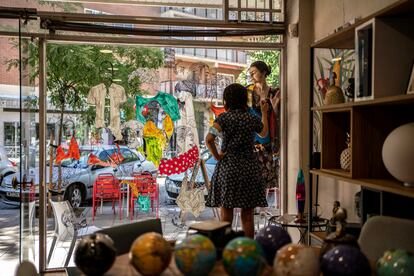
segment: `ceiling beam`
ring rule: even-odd
[[[46,0],[49,2],[60,2],[83,3],[88,3],[111,4],[137,5],[154,6],[160,7],[165,6],[177,7],[212,8],[222,8],[223,6],[222,0],[207,0],[209,1],[201,0],[112,0],[108,1],[102,0]]]
[[[118,23],[127,24],[169,26],[185,26],[194,27],[217,28],[240,29],[267,29],[271,28],[284,31],[286,25],[282,22],[266,23],[232,22],[226,22],[222,20],[194,19],[158,17],[138,16],[103,15],[98,15],[69,13],[51,12],[46,12],[38,11],[38,15],[42,21],[45,20],[57,21],[82,22]]]

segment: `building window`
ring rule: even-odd
[[[4,122],[4,145],[7,146],[14,146],[19,144],[19,131],[20,133],[19,123],[17,122]]]

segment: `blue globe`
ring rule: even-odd
[[[206,237],[202,235],[196,234],[188,237],[181,242],[175,245],[175,260],[177,267],[184,275],[189,276],[195,276],[208,275],[215,265],[216,261],[216,250],[214,244]]]
[[[338,245],[330,250],[322,257],[321,266],[321,270],[324,276],[339,276],[362,275],[371,275],[371,270],[369,262],[366,256],[357,248],[353,246],[347,245]]]
[[[291,237],[286,230],[279,226],[271,224],[259,230],[256,236],[255,240],[261,245],[263,249],[268,263],[272,264],[276,254],[278,250],[282,247],[287,244],[292,243]]]
[[[260,245],[254,240],[249,238],[243,237],[239,237],[229,242],[224,249],[223,254],[222,262],[225,269],[227,273],[231,276],[251,276],[260,275],[264,267],[266,262],[263,250]]]

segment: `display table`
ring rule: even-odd
[[[297,228],[300,234],[300,238],[298,243],[303,243],[305,242],[305,238],[308,230],[308,223],[307,221],[303,222],[295,222],[296,216],[297,215],[289,214],[285,214],[281,216],[274,216],[269,219],[269,224],[276,224],[282,226],[285,230],[289,227]],[[312,231],[316,230],[319,231],[325,231],[328,221],[329,220],[321,218],[318,220],[312,220]]]

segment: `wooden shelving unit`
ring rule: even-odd
[[[350,102],[338,104],[327,105],[319,106],[315,106],[310,109],[313,111],[332,111],[354,107],[363,106],[387,105],[392,105],[407,104],[414,103],[414,94],[403,94],[405,95],[400,95],[388,97],[379,98],[379,99],[370,100],[354,102]]]
[[[404,187],[402,182],[400,182],[394,179],[385,179],[363,178],[351,178],[342,176],[329,172],[322,170],[311,170],[310,173],[316,175],[333,178],[339,181],[342,181],[361,186],[377,190],[396,194],[409,197],[414,199],[414,189],[410,188]]]
[[[382,146],[389,133],[396,128],[404,124],[414,121],[414,94],[407,94],[398,87],[386,94],[374,93],[378,89],[372,90],[374,99],[364,100],[331,105],[315,106],[310,108],[311,115],[310,126],[311,131],[313,127],[313,115],[316,111],[321,119],[321,158],[320,167],[316,168],[311,163],[309,193],[312,195],[312,175],[321,176],[352,184],[361,186],[361,206],[362,213],[361,226],[370,215],[388,215],[414,219],[414,214],[408,210],[414,206],[414,188],[408,188],[389,174],[382,159]],[[311,45],[312,60],[314,60],[314,48],[355,49],[355,32],[358,27],[374,18],[386,22],[394,22],[395,31],[400,31],[409,36],[409,42],[414,41],[414,33],[412,29],[407,31],[408,26],[414,25],[414,1],[408,0],[400,0],[381,10],[356,22],[340,31],[330,35],[318,41]],[[340,159],[340,154],[346,147],[346,133],[350,133],[351,155],[351,167],[349,171],[341,170]],[[383,72],[373,71],[372,79],[380,79],[383,86],[379,88],[389,87],[392,78],[382,78]],[[383,40],[373,40],[373,49],[376,43],[381,44],[382,48],[391,47],[397,49],[405,49],[406,44],[391,43],[383,44]],[[371,57],[379,64],[389,64],[389,60],[379,54]],[[325,233],[309,232],[309,239],[324,240]],[[406,71],[399,63],[391,63],[392,67],[387,68],[388,71]],[[308,209],[313,207],[312,196],[309,196]],[[313,141],[310,141],[310,160],[313,155],[312,149]],[[311,79],[312,83],[311,87],[314,87],[314,75],[312,70]],[[401,50],[406,54],[413,51]],[[407,76],[411,73],[407,71]]]

